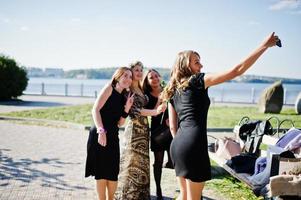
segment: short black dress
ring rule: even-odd
[[[107,132],[107,144],[105,147],[101,146],[98,142],[98,136],[97,131],[95,125],[90,130],[89,136],[87,144],[87,153],[86,166],[85,177],[91,176],[95,176],[95,180],[104,179],[113,181],[117,181],[119,172],[120,157],[120,153],[118,131],[119,131],[118,122],[121,116],[124,109],[125,101],[124,95],[118,92],[113,88],[112,93],[100,111],[100,114],[102,118],[103,125]]]
[[[210,160],[208,154],[207,127],[207,115],[210,102],[208,95],[208,90],[204,86],[204,73],[199,73],[192,76],[189,82],[189,86],[185,89],[181,91],[177,91],[171,99],[171,103],[178,115],[178,128],[177,133],[172,142],[170,151],[172,160],[176,171],[176,176],[185,177],[183,178],[189,179],[194,182],[203,182],[211,179],[211,173]]]
[[[164,144],[166,145],[162,146],[162,145],[157,143],[154,139],[158,134],[160,132],[155,132],[156,129],[164,130],[165,129],[169,129],[169,128],[166,124],[166,119],[168,119],[168,113],[167,109],[164,113],[164,117],[162,112],[161,114],[160,114],[156,116],[152,116],[151,119],[151,138],[150,143],[151,151],[155,152],[168,150],[170,149],[170,145],[172,140],[172,136],[170,136],[169,141]],[[154,109],[157,103],[158,99],[158,98],[153,96],[150,92],[146,92],[145,94],[147,95],[149,100],[148,103],[145,108],[150,109]],[[162,115],[163,116],[163,120],[162,117]]]

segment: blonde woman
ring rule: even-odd
[[[155,116],[165,111],[166,105],[161,105],[156,108],[158,109],[145,109],[144,107],[148,101],[142,90],[140,83],[143,76],[143,64],[139,61],[130,65],[133,75],[133,80],[130,88],[134,95],[134,102],[129,112],[130,117],[127,123],[124,133],[124,140],[125,146],[121,158],[119,180],[116,192],[114,198],[121,200],[150,200],[150,191],[149,146],[149,128],[147,116]]]
[[[184,200],[200,200],[205,181],[212,179],[211,178],[210,162],[207,149],[207,114],[210,103],[208,95],[208,88],[232,79],[242,74],[253,65],[258,58],[269,48],[275,45],[278,38],[273,32],[261,45],[244,60],[240,63],[227,71],[215,74],[207,74],[201,73],[202,66],[200,55],[194,51],[184,51],[179,53],[172,69],[170,83],[166,90],[164,90],[163,96],[166,101],[171,101],[168,105],[170,130],[174,138],[171,144],[171,155],[180,189],[180,194],[179,199]]]
[[[92,111],[92,115],[95,126],[90,129],[90,132],[87,146],[86,177],[90,176],[94,176],[96,180],[96,188],[99,200],[112,200],[116,189],[119,170],[120,156],[118,132],[120,127],[124,122],[133,103],[133,96],[129,94],[125,95],[127,88],[128,90],[132,82],[132,70],[126,67],[122,67],[117,69],[112,78],[112,81],[103,88],[95,102]]]

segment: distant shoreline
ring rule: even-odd
[[[241,79],[228,81],[228,82],[239,83],[271,83],[271,84],[277,81],[281,81],[283,85],[284,84],[301,84],[301,79],[291,79],[287,78],[271,77],[264,77],[260,79],[256,78],[250,78],[245,76],[251,76],[249,75],[243,75]],[[94,80],[111,79],[106,77],[100,78],[88,78],[66,77],[62,77],[44,76],[30,76],[29,79],[32,78],[42,78],[61,79],[65,79],[84,80]]]
[[[28,77],[31,78],[60,78],[77,79],[81,80],[96,79],[110,79],[117,68],[115,67],[111,67],[113,68],[83,69],[71,70],[65,71],[61,68],[57,68],[49,69],[42,70],[41,68],[26,68]],[[281,81],[286,84],[301,84],[301,79],[294,78],[274,77],[267,76],[251,75],[242,75],[229,82],[248,83],[273,83],[277,81]],[[160,73],[163,80],[168,81],[170,77],[170,69],[164,68],[154,68]]]

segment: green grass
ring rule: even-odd
[[[290,119],[294,122],[296,127],[301,128],[301,117],[295,113],[294,109],[290,108],[284,108],[280,114],[265,114],[259,113],[257,107],[247,107],[211,106],[208,115],[208,128],[218,127],[229,128],[233,128],[243,116],[248,116],[252,119],[266,119],[271,116],[276,116],[281,120],[286,119]],[[92,121],[91,114],[92,104],[88,104],[86,105],[73,106],[65,107],[60,107],[44,109],[33,110],[17,112],[6,113],[1,115],[19,117],[32,118],[65,121],[77,123],[85,125],[91,125]],[[286,128],[290,127],[290,123],[285,123],[281,128]],[[273,127],[275,127],[275,120],[272,119]]]
[[[206,182],[206,187],[207,187],[212,190],[215,191],[221,195],[226,197],[226,199],[233,200],[231,199],[244,200],[263,200],[263,197],[256,197],[252,191],[243,183],[237,180],[231,176],[227,174],[222,174],[224,175],[214,176],[212,180]]]
[[[88,104],[86,105],[71,106],[65,107],[60,107],[43,109],[39,109],[23,111],[6,113],[1,113],[1,115],[16,117],[29,118],[44,119],[53,120],[64,121],[82,124],[85,125],[90,125],[92,124],[92,120],[91,113],[92,105]]]
[[[243,116],[247,116],[251,119],[255,120],[256,119],[267,119],[272,116],[276,116],[280,121],[285,119],[289,119],[293,121],[295,125],[295,127],[297,127],[301,128],[301,116],[296,114],[293,108],[283,108],[280,114],[267,114],[259,113],[257,107],[237,107],[221,106],[223,107],[216,106],[212,106],[209,111],[208,116],[208,126],[209,128],[216,127],[226,127],[233,128],[239,121]],[[291,123],[286,122],[280,127],[283,128],[287,128],[291,127]],[[274,127],[276,127],[276,120],[270,120]]]
[[[230,175],[225,171],[221,173],[221,172],[216,173],[216,170],[214,170],[212,180],[206,182],[206,187],[211,190],[216,192],[227,199],[232,200],[232,199],[243,200],[263,200],[263,197],[256,197],[252,191],[246,184],[241,182]],[[211,165],[214,169],[215,167],[219,167],[212,159],[211,161]]]

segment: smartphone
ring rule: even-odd
[[[279,38],[276,42],[276,44],[278,47],[282,47],[281,40]]]

